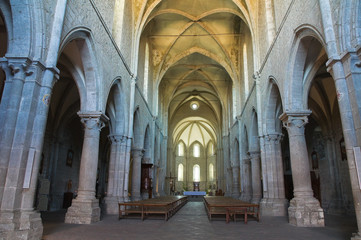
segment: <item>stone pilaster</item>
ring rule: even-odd
[[[132,181],[132,191],[131,193],[132,201],[136,201],[141,199],[141,168],[142,158],[144,154],[144,149],[132,149],[133,162]]]
[[[260,152],[256,151],[251,151],[253,152],[249,152],[250,159],[251,163],[251,167],[252,185],[252,197],[251,202],[254,203],[258,204],[260,201],[262,196],[261,177],[260,158]]]
[[[118,214],[118,202],[124,202],[124,196],[123,198],[124,188],[125,166],[125,150],[124,146],[126,141],[126,137],[119,135],[109,135],[109,139],[111,142],[110,152],[109,171],[108,178],[107,195],[104,200],[105,200],[105,209],[107,214]]]
[[[264,137],[264,148],[266,152],[264,155],[265,157],[264,163],[266,169],[262,170],[265,172],[263,181],[266,181],[267,189],[261,202],[262,215],[275,216],[286,216],[287,214],[288,201],[285,198],[284,182],[283,169],[282,157],[281,146],[280,142],[281,142],[283,135],[279,133],[270,133]]]
[[[232,197],[238,199],[240,195],[240,167],[239,165],[236,165],[232,166],[232,174],[233,178],[232,185]]]
[[[95,194],[96,178],[98,162],[99,143],[100,131],[104,125],[108,118],[100,112],[91,112],[85,113],[79,112],[78,114],[81,118],[81,120],[85,128],[84,139],[80,166],[79,183],[78,194],[77,198],[72,201],[72,205],[68,209],[65,219],[65,223],[89,224],[100,220],[100,215],[99,200],[95,198]]]
[[[324,214],[319,202],[316,198],[313,197],[313,191],[311,186],[310,165],[307,152],[307,147],[304,132],[304,126],[308,121],[308,116],[312,111],[299,111],[297,112],[285,112],[280,117],[288,131],[289,138],[291,165],[294,188],[294,197],[290,202],[290,206],[288,210],[289,216],[289,222],[293,225],[307,227],[320,227],[324,226]]]

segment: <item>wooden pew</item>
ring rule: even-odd
[[[259,205],[245,202],[240,200],[228,197],[212,196],[205,196],[204,199],[204,203],[208,216],[209,220],[212,220],[212,216],[220,215],[226,217],[226,222],[229,222],[229,220],[232,216],[235,220],[237,215],[243,215],[244,217],[245,223],[247,223],[248,217],[249,215],[255,217],[258,222],[260,220]]]
[[[172,216],[187,202],[187,197],[181,196],[167,196],[163,197],[143,200],[134,202],[123,203],[119,203],[119,219],[129,217],[140,217],[143,221],[147,217],[155,216],[160,215],[164,215],[164,220],[168,220]]]

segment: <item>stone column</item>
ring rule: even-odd
[[[263,181],[267,181],[267,193],[261,201],[261,207],[263,215],[274,216],[287,216],[287,210],[288,202],[285,198],[283,167],[281,145],[280,143],[282,139],[283,135],[279,133],[270,133],[264,137],[265,160],[264,159],[266,169],[262,170],[266,173]]]
[[[258,151],[251,151],[249,153],[251,161],[251,166],[252,186],[252,197],[251,202],[257,204],[260,202],[262,196],[261,177],[260,158],[260,152]]]
[[[304,132],[304,126],[308,121],[307,117],[312,111],[299,111],[295,112],[285,112],[280,117],[288,131],[289,137],[290,154],[292,175],[294,187],[294,197],[290,202],[290,206],[288,210],[289,216],[289,222],[293,225],[305,227],[319,227],[324,226],[324,214],[319,202],[316,198],[313,197],[313,191],[311,186],[310,165],[307,152],[307,147]]]
[[[108,118],[100,112],[89,112],[85,113],[79,112],[78,114],[81,118],[81,120],[85,128],[84,137],[79,176],[79,185],[77,198],[72,201],[72,205],[68,209],[65,219],[65,223],[89,224],[100,220],[100,215],[99,200],[95,198],[95,191],[98,162],[99,143],[100,131],[106,121],[108,121]]]
[[[235,165],[231,167],[232,171],[233,180],[232,183],[232,197],[238,199],[240,195],[240,167],[239,165]]]
[[[242,189],[243,191],[240,198],[241,200],[246,202],[250,202],[252,198],[252,194],[251,177],[251,163],[249,158],[247,157],[245,158],[244,158],[242,162],[243,166],[242,176],[241,179],[244,180],[240,183],[243,185]]]
[[[109,135],[109,139],[111,142],[110,152],[109,169],[108,178],[107,195],[105,198],[105,209],[107,214],[118,214],[118,203],[124,201],[122,197],[124,189],[123,190],[124,182],[125,160],[124,156],[125,156],[122,152],[122,145],[124,145],[124,137],[120,135]]]
[[[144,150],[142,149],[134,149],[132,150],[133,162],[132,181],[132,190],[131,195],[132,201],[137,201],[141,199],[141,168],[142,158],[144,154]]]

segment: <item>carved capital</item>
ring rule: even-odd
[[[105,125],[109,119],[108,117],[101,112],[78,112],[78,114],[81,119],[81,121],[86,129],[89,130],[98,130],[100,131]]]
[[[272,133],[268,134],[264,136],[265,142],[270,142],[268,143],[272,142],[277,144],[281,142],[283,138],[283,134],[279,133]]]
[[[250,156],[251,160],[255,159],[259,159],[260,157],[260,151],[249,151],[247,154]]]
[[[308,116],[313,112],[310,110],[301,110],[303,111],[299,111],[291,112],[291,111],[283,113],[279,118],[283,123],[283,126],[288,130],[292,128],[304,128],[304,127],[308,122]]]
[[[132,149],[132,154],[134,158],[142,158],[144,155],[145,150],[143,149]]]
[[[108,137],[112,144],[119,144],[123,142],[124,142],[124,136],[120,135],[109,135]]]

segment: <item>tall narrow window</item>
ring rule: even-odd
[[[200,166],[197,164],[193,166],[193,181],[196,182],[200,182]]]
[[[183,169],[183,164],[179,164],[178,167],[178,181],[183,181],[183,171],[184,167]]]
[[[143,91],[144,97],[148,102],[148,93],[149,75],[149,47],[148,43],[146,43],[145,50],[145,54],[144,71],[144,82]]]
[[[209,165],[209,180],[212,181],[214,180],[214,167],[212,163]]]
[[[196,157],[200,157],[200,148],[199,144],[194,144],[193,149],[193,156]]]
[[[208,153],[210,156],[214,155],[214,147],[212,142],[210,142],[208,146]]]
[[[178,156],[184,156],[184,147],[183,143],[179,143],[178,146]]]
[[[249,93],[249,89],[248,74],[248,70],[247,53],[247,46],[245,43],[243,46],[243,61],[244,81],[245,95],[244,95],[247,100],[247,98]]]

